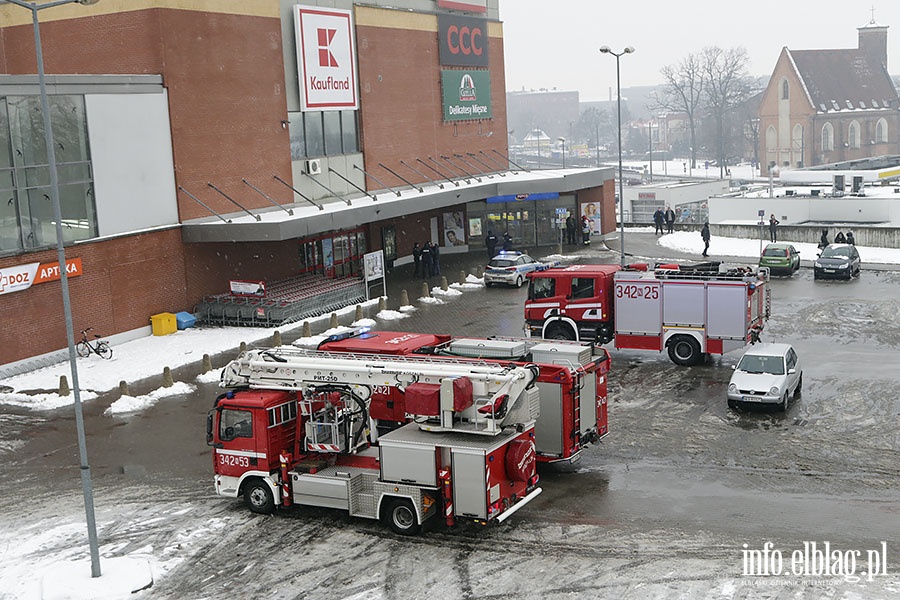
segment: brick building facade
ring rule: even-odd
[[[498,0],[488,0],[485,14],[440,9],[434,0],[404,0],[398,3],[306,2],[352,14],[359,104],[348,111],[312,111],[302,105],[297,55],[296,4],[285,0],[135,0],[54,7],[40,13],[42,45],[56,141],[64,148],[76,139],[80,155],[58,157],[67,259],[81,258],[84,273],[69,280],[75,330],[90,326],[117,341],[148,334],[150,314],[190,310],[204,295],[226,291],[231,279],[279,280],[317,267],[323,239],[341,239],[356,251],[339,276],[355,276],[361,253],[384,248],[386,231],[395,236],[392,260],[409,262],[412,243],[429,239],[442,244],[443,217],[451,210],[467,215],[467,245],[447,251],[482,250],[482,231],[472,219],[490,218],[484,201],[491,196],[553,191],[574,212],[581,197],[604,201],[605,230],[614,230],[614,190],[610,169],[601,169],[566,178],[546,172],[539,180],[508,172],[503,44]],[[0,139],[0,191],[13,197],[8,212],[0,212],[0,273],[57,260],[42,198],[48,193],[47,182],[25,185],[21,173],[47,170],[40,129],[26,117],[37,95],[33,31],[27,10],[0,4]],[[468,68],[441,64],[440,14],[476,20],[487,45],[487,63],[470,69],[490,80],[489,118],[447,119],[442,75]],[[0,295],[2,322],[14,323],[0,352],[0,366],[60,350],[66,343],[59,281]],[[530,218],[553,208],[524,200],[514,210],[500,209],[504,219]],[[66,119],[52,108],[68,101],[79,119]],[[528,224],[530,240],[539,245],[538,224]],[[420,162],[446,175],[447,182]]]

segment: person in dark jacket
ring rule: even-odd
[[[421,251],[422,271],[422,277],[425,279],[432,277],[433,263],[431,255],[432,250],[431,241],[426,241],[423,246]]]
[[[655,234],[659,235],[664,233],[663,225],[664,223],[664,216],[663,212],[661,208],[657,208],[653,215],[653,219],[655,226]]]
[[[846,235],[846,243],[851,245],[855,245],[855,239],[853,235],[852,231],[848,231]]]
[[[503,251],[511,251],[513,246],[513,240],[509,233],[505,232],[503,238]]]
[[[413,278],[417,279],[422,276],[422,250],[419,246],[419,242],[416,242],[413,246],[412,252],[413,258]]]
[[[769,226],[771,242],[776,244],[777,240],[777,227],[780,222],[775,217],[774,213],[771,213],[769,221]]]
[[[499,241],[497,237],[493,234],[492,230],[488,230],[488,234],[485,240],[485,245],[487,249],[489,262],[496,254],[496,247]]]
[[[827,233],[828,235],[827,229],[823,229],[822,232],[818,246],[818,248],[822,249],[828,246],[829,244],[828,238]]]
[[[567,241],[568,244],[575,244],[577,229],[577,224],[574,216],[570,213],[566,219],[566,223]]]
[[[834,241],[835,242],[833,243],[840,244],[846,243],[846,239],[843,233],[839,231],[835,237]]]
[[[434,276],[441,276],[440,261],[440,254],[439,247],[436,243],[431,246],[431,252],[432,264],[433,268],[432,271]]]
[[[708,250],[711,236],[708,222],[705,222],[703,227],[701,231],[701,236],[704,243],[704,249],[702,255],[704,257],[708,257]]]
[[[667,228],[667,233],[673,233],[673,230],[676,217],[675,213],[668,205],[664,215],[665,221]]]

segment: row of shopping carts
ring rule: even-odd
[[[273,283],[266,288],[266,297],[237,296],[226,293],[207,296],[195,307],[194,314],[200,322],[212,325],[273,327],[327,314],[336,310],[364,301],[366,294],[364,280],[357,278],[333,279],[310,276],[303,276]]]

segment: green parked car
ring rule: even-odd
[[[800,258],[799,253],[793,245],[782,243],[770,243],[764,249],[759,262],[759,267],[768,267],[773,274],[784,274],[789,276],[800,268]]]

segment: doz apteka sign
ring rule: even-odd
[[[358,110],[357,80],[354,33],[351,11],[339,9],[297,5],[294,9],[301,103],[303,111],[324,110]]]
[[[26,290],[35,284],[59,280],[61,276],[58,262],[54,263],[32,263],[0,268],[0,295]],[[66,260],[68,278],[82,275],[82,263],[80,257]]]

